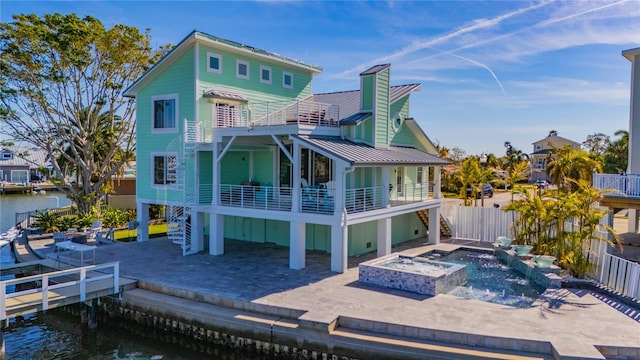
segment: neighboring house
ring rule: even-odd
[[[347,257],[374,251],[380,255],[389,254],[394,244],[428,235],[429,243],[438,243],[440,234],[440,171],[447,161],[437,157],[435,147],[409,113],[410,94],[421,89],[418,83],[390,87],[390,64],[378,65],[360,73],[360,90],[313,95],[311,86],[312,78],[322,72],[321,67],[195,31],[190,34],[124,93],[137,101],[137,209],[140,241],[147,239],[149,206],[155,204],[168,205],[169,237],[181,245],[184,255],[207,250],[212,255],[224,254],[224,238],[288,246],[290,250],[289,265],[295,269],[305,268],[305,250],[319,250],[331,253],[331,270],[343,273],[347,268]]]
[[[124,173],[112,176],[109,183],[113,192],[106,195],[106,204],[111,207],[119,209],[136,209],[136,171],[135,164],[130,164],[125,166],[124,167],[123,172]]]
[[[33,180],[37,180],[42,176],[38,171],[39,167],[47,165],[47,156],[46,151],[38,150],[32,148],[28,148],[11,146],[0,146],[0,182],[19,183],[26,184]]]
[[[555,149],[559,149],[568,146],[573,149],[577,149],[581,147],[581,143],[558,136],[555,132],[551,132],[547,137],[533,143],[533,151],[530,155],[530,175],[529,182],[535,182],[538,180],[545,180],[550,181],[546,173],[546,166],[551,156],[555,153]]]

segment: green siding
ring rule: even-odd
[[[373,110],[374,88],[375,84],[374,82],[375,78],[371,75],[367,76],[364,76],[361,81],[362,81],[361,88],[362,86],[361,95],[361,110],[369,110],[369,111]]]
[[[244,181],[248,181],[250,176],[249,151],[228,151],[221,161],[221,184],[239,185]]]
[[[159,74],[137,94],[136,127],[137,155],[137,197],[142,198],[174,199],[180,196],[173,191],[157,190],[152,187],[152,165],[151,152],[165,152],[169,144],[180,136],[183,118],[194,119],[195,115],[194,102],[194,90],[195,84],[193,66],[193,51],[187,51],[185,55],[169,66],[166,70]],[[151,97],[170,94],[179,94],[177,123],[179,132],[168,134],[152,134],[152,110]]]
[[[381,71],[376,74],[375,99],[375,146],[388,146],[390,139],[390,135],[392,131],[392,123],[390,122],[389,105],[389,77],[390,73],[389,68]]]
[[[273,152],[269,151],[258,151],[253,153],[253,180],[265,185],[269,184],[273,185],[274,173],[274,156]]]
[[[348,252],[349,256],[354,256],[377,251],[377,220],[365,223],[350,225],[348,230],[349,238]],[[410,240],[426,236],[428,232],[415,213],[409,213],[392,218],[392,244],[395,245]]]

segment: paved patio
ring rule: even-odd
[[[163,237],[145,242],[119,243],[99,246],[96,253],[97,263],[120,260],[121,275],[173,287],[262,304],[305,310],[304,318],[324,320],[341,316],[388,323],[510,339],[531,339],[551,342],[560,353],[581,358],[594,358],[595,346],[608,346],[634,349],[632,354],[640,354],[640,312],[600,295],[583,290],[563,289],[547,291],[531,308],[523,309],[459,298],[445,294],[432,297],[359,284],[357,263],[373,258],[375,254],[349,258],[349,270],[344,275],[330,272],[330,257],[327,253],[308,251],[304,270],[292,270],[288,268],[289,249],[273,245],[236,241],[226,241],[224,256],[213,256],[203,253],[183,257],[179,246]],[[393,251],[414,249],[425,246],[425,239],[406,242]],[[46,255],[52,246],[45,241],[30,244],[40,253]]]

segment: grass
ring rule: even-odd
[[[137,229],[131,230],[123,229],[125,230],[118,230],[114,232],[114,236],[115,240],[122,241],[134,241],[137,237]],[[167,223],[161,223],[159,224],[155,224],[149,225],[149,238],[157,237],[166,234],[167,230]]]

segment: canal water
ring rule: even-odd
[[[96,360],[139,360],[155,358],[183,360],[207,359],[234,360],[268,360],[273,358],[267,356],[242,352],[224,348],[204,347],[199,344],[183,342],[178,339],[166,339],[171,341],[160,341],[148,336],[142,331],[123,330],[118,324],[110,324],[105,321],[99,321],[97,330],[93,332],[83,331],[79,317],[53,310],[47,312],[11,319],[8,326],[4,328],[5,354],[7,360],[30,360],[34,359],[45,360],[83,360],[87,359]],[[14,194],[16,195],[0,195],[0,213],[1,223],[0,230],[4,231],[13,225],[14,213],[32,210],[56,207],[56,199],[38,195]],[[15,260],[11,246],[3,246],[0,250],[0,268],[14,264]],[[71,203],[62,194],[54,193],[50,196],[58,196],[60,208]],[[161,336],[154,334],[156,339]],[[0,280],[7,280],[6,276]]]

